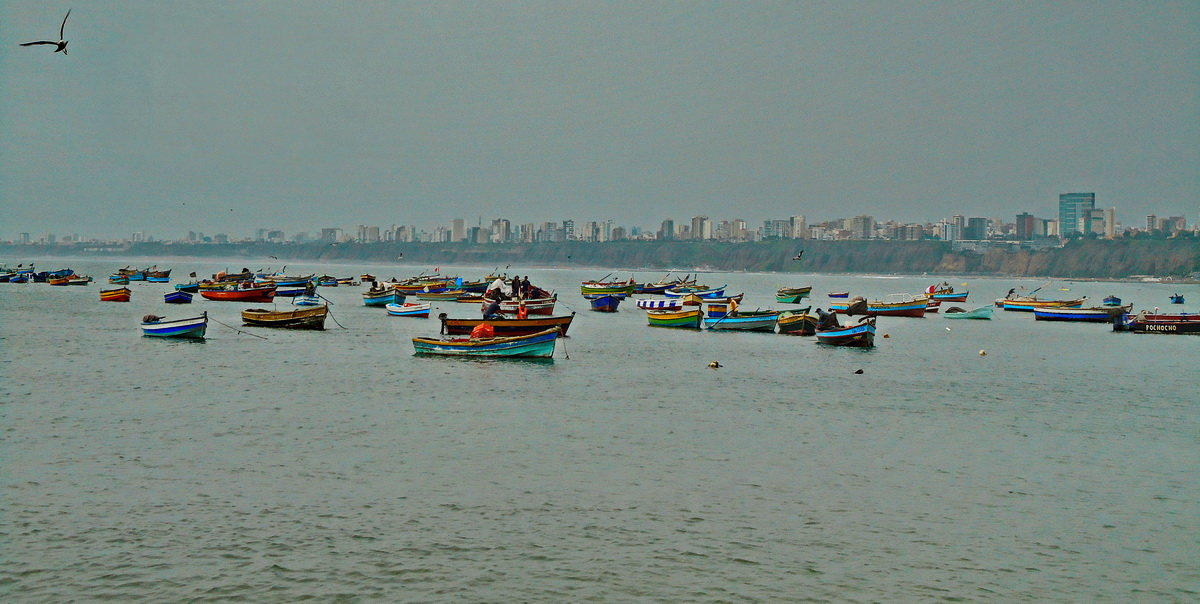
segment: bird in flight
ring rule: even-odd
[[[56,45],[54,52],[61,52],[65,55],[67,54],[66,47],[68,43],[64,38],[65,24],[71,12],[69,9],[60,27],[60,38],[57,42],[53,41],[38,41],[20,44],[20,46],[45,45]]]
[[[797,255],[793,257],[793,261],[799,261],[801,260],[804,253],[804,250],[800,250],[797,254]]]

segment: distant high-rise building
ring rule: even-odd
[[[467,240],[468,236],[464,219],[458,218],[460,219],[453,219],[451,225],[451,241],[456,242]]]
[[[576,238],[575,225],[574,220],[562,220],[562,235],[561,240],[575,240]]]
[[[667,219],[662,221],[658,235],[659,239],[670,240],[675,239],[675,224],[673,219]]]
[[[1021,213],[1016,216],[1015,228],[1016,238],[1019,240],[1029,240],[1033,239],[1037,220],[1036,217],[1028,213]]]
[[[1146,230],[1151,231],[1159,228],[1157,215],[1153,214],[1149,214],[1146,218]]]
[[[1059,195],[1059,235],[1063,237],[1084,232],[1086,212],[1095,208],[1095,193],[1065,193]]]
[[[805,216],[801,215],[791,216],[789,220],[790,224],[790,238],[795,239],[802,239],[806,238],[807,225]]]
[[[336,242],[340,239],[341,230],[340,228],[321,228],[319,240],[326,242]]]
[[[987,238],[988,226],[988,220],[985,218],[972,217],[967,219],[965,227],[963,231],[963,238],[967,240],[982,240]]]
[[[712,226],[711,221],[708,216],[697,216],[692,218],[691,225],[691,238],[695,239],[706,240],[712,238]]]

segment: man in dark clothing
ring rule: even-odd
[[[511,283],[511,297],[515,299],[519,297],[521,293],[521,278],[518,276],[514,276]]]
[[[483,319],[493,319],[504,318],[500,311],[501,307],[499,300],[492,300],[490,304],[485,309],[483,313]]]

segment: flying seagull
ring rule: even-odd
[[[793,257],[793,261],[797,261],[801,260],[804,253],[804,250],[800,250],[797,254],[797,255]]]
[[[65,24],[71,12],[69,9],[60,27],[60,38],[57,42],[53,41],[38,41],[20,44],[20,46],[45,45],[56,45],[56,48],[54,52],[61,52],[65,55],[67,54],[66,47],[68,43],[64,38]]]

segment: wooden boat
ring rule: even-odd
[[[165,271],[152,270],[145,272],[145,279],[147,282],[162,283],[170,282],[171,276],[170,278],[171,268]]]
[[[560,335],[558,329],[549,329],[532,334],[484,338],[426,338],[418,337],[412,339],[416,355],[435,355],[501,358],[515,357],[536,358],[548,358],[552,357],[557,339]]]
[[[124,285],[128,285],[130,283],[130,279],[124,275],[115,274],[108,277],[108,284]]]
[[[173,288],[177,291],[191,293],[198,293],[201,284],[197,281],[191,281],[193,282],[176,284]]]
[[[1132,304],[1122,306],[1107,306],[1083,308],[1055,307],[1033,308],[1035,320],[1052,321],[1099,322],[1109,323],[1119,316],[1127,313],[1131,310]]]
[[[276,289],[273,285],[269,287],[255,287],[236,289],[206,290],[202,289],[199,294],[207,299],[217,301],[258,302],[272,302]]]
[[[435,301],[443,301],[452,302],[457,301],[458,298],[468,294],[465,290],[459,289],[441,289],[437,291],[418,291],[413,294],[418,300]]]
[[[831,292],[826,295],[830,298],[849,298],[849,292]]]
[[[915,298],[906,294],[891,294],[886,301],[873,300],[866,303],[866,316],[889,316],[921,318],[925,316],[927,304],[923,298]],[[830,304],[830,310],[840,314],[846,314],[852,304]]]
[[[372,288],[365,292],[362,292],[363,303],[367,306],[385,306],[389,304],[404,304],[406,297],[404,294],[393,288]]]
[[[323,304],[323,300],[318,296],[314,294],[306,294],[293,297],[293,305],[298,306],[317,306]]]
[[[589,298],[592,311],[605,312],[617,312],[619,304],[625,297],[623,294],[621,295],[605,295]]]
[[[1169,296],[1170,303],[1175,304],[1185,304],[1185,299],[1183,295],[1177,293]]]
[[[339,284],[339,280],[336,278],[328,275],[324,275],[317,278],[315,283],[319,286],[328,287],[337,287]]]
[[[817,341],[822,344],[837,346],[860,347],[873,347],[873,342],[876,329],[875,325],[876,317],[870,316],[862,319],[859,323],[849,326],[839,327],[816,331]]]
[[[934,299],[926,296],[926,313],[937,313],[940,308],[941,300]]]
[[[164,294],[164,302],[172,304],[187,304],[192,302],[193,298],[193,294],[185,291],[181,291],[177,290],[177,291],[168,292]]]
[[[975,319],[986,320],[991,319],[993,308],[989,306],[983,306],[967,311],[957,307],[952,307],[947,309],[943,316],[949,319]]]
[[[153,315],[146,315],[143,319],[141,325],[144,336],[166,338],[204,338],[208,320],[206,311],[201,316],[167,321],[164,317]]]
[[[68,278],[68,285],[78,285],[85,286],[93,281],[92,277],[84,275],[73,275]]]
[[[689,294],[676,299],[681,300],[683,306],[698,306],[706,303],[713,304],[727,304],[731,302],[741,302],[744,297],[744,292],[733,296],[713,298],[703,298],[693,294]]]
[[[48,277],[47,281],[50,285],[55,286],[65,286],[69,285],[71,280],[71,275],[66,276]]]
[[[659,300],[651,299],[638,299],[635,303],[638,308],[646,310],[678,310],[682,309],[684,305],[684,301],[678,297],[674,299]]]
[[[532,315],[552,315],[558,298],[556,294],[549,297],[541,298],[533,298],[524,300],[525,309],[527,314]],[[501,312],[505,314],[518,314],[520,308],[521,300],[502,300],[500,306]]]
[[[614,281],[606,282],[598,280],[581,282],[581,294],[585,295],[592,294],[623,294],[627,295],[632,294],[637,287],[637,283],[632,278],[627,281]]]
[[[1113,295],[1109,295],[1103,299],[1102,303],[1107,306],[1122,306],[1122,301],[1120,298]]]
[[[1136,314],[1123,314],[1113,320],[1113,331],[1126,331],[1136,333],[1151,333],[1181,335],[1200,335],[1200,313],[1150,313],[1143,311]]]
[[[702,299],[712,299],[725,297],[726,284],[721,286],[712,288],[691,287],[675,288],[665,290],[664,295],[670,298],[689,297],[698,297]]]
[[[777,326],[778,333],[788,335],[810,336],[815,334],[818,322],[818,318],[814,315],[808,313],[811,307],[805,309],[784,311],[779,314]]]
[[[277,284],[275,292],[275,297],[296,297],[310,294],[315,292],[315,286],[311,285],[296,285],[278,286]]]
[[[398,303],[390,303],[385,306],[388,316],[414,317],[427,318],[431,311],[432,303],[409,303],[402,302]]]
[[[715,330],[762,331],[774,332],[777,323],[779,312],[771,310],[757,311],[743,311],[735,310],[720,317],[707,317],[703,319],[703,324],[706,329]]]
[[[131,289],[123,287],[122,288],[103,290],[100,291],[100,301],[119,302],[129,302],[131,298]]]
[[[476,327],[483,323],[491,325],[495,336],[525,335],[549,329],[557,329],[565,337],[576,314],[559,316],[539,317],[522,319],[511,317],[495,319],[469,318],[448,318],[445,313],[441,313],[437,316],[441,323],[441,333],[452,335],[470,334]]]
[[[1003,298],[995,300],[995,305],[1006,311],[1014,311],[1031,312],[1036,308],[1062,307],[1063,308],[1078,308],[1082,306],[1087,297],[1070,300],[1047,300],[1029,296],[1015,296],[1010,298]]]
[[[776,293],[776,301],[782,303],[796,304],[800,303],[802,299],[811,295],[812,286],[807,287],[793,288],[780,288]]]
[[[661,295],[668,289],[689,286],[693,286],[697,283],[695,278],[689,280],[686,275],[685,277],[673,280],[667,280],[665,277],[660,281],[653,283],[639,283],[635,288],[633,293],[640,294]]]
[[[323,330],[325,320],[328,314],[328,307],[323,305],[293,310],[273,310],[258,308],[241,310],[241,316],[243,324],[252,326],[297,329]]]
[[[696,308],[685,310],[646,310],[648,325],[658,327],[685,328],[699,329],[701,323],[701,318],[702,312],[700,308]]]
[[[944,302],[965,302],[969,295],[969,291],[956,292],[954,287],[945,282],[939,285],[932,285],[927,288],[923,295],[932,300],[936,300]]]

